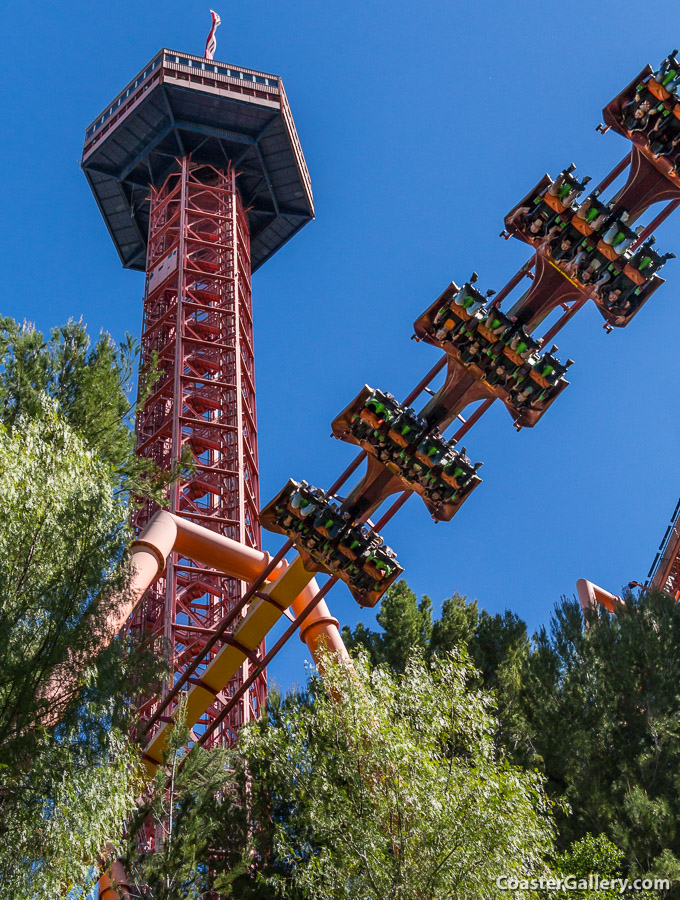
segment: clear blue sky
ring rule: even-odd
[[[634,2],[573,2],[567,7],[530,0],[514,2],[309,2],[222,4],[215,0],[224,23],[218,31],[218,59],[282,74],[312,177],[318,217],[254,277],[262,498],[268,500],[291,475],[326,487],[353,457],[353,448],[328,438],[330,422],[366,382],[401,396],[438,360],[438,350],[410,341],[413,321],[452,279],[460,282],[476,269],[482,286],[499,288],[530,255],[524,244],[499,240],[503,216],[545,172],[555,174],[572,161],[597,181],[626,153],[628,143],[615,134],[596,134],[601,108],[650,61],[655,63],[680,43],[680,22],[670,6],[656,19]],[[594,305],[586,306],[558,339],[561,355],[575,359],[570,386],[536,428],[514,433],[509,416],[498,403],[465,440],[471,457],[484,461],[484,482],[450,524],[433,524],[419,498],[412,498],[385,532],[416,592],[430,594],[436,606],[454,590],[475,598],[492,613],[510,607],[535,628],[547,620],[554,602],[584,576],[615,592],[630,579],[643,580],[680,491],[676,471],[679,430],[675,338],[680,278],[680,213],[658,231],[658,247],[679,253],[663,272],[668,280],[628,328],[606,336]],[[3,314],[34,321],[43,329],[81,315],[92,331],[139,332],[143,275],[123,270],[79,167],[84,128],[161,46],[201,54],[211,19],[206,2],[38,3],[8,3],[3,10],[2,196]],[[282,684],[304,679],[303,647],[294,639],[270,672]],[[372,620],[339,585],[329,603],[342,623]]]

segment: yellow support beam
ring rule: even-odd
[[[239,646],[253,653],[283,614],[280,608],[287,609],[314,579],[314,575],[305,569],[299,555],[279,578],[265,586],[260,593],[270,596],[273,603],[259,596],[250,606],[246,615],[235,628],[231,636],[235,644],[225,644],[200,677],[205,687],[194,683],[187,694],[186,705],[187,725],[193,726],[214,700],[214,694],[222,690],[246,659],[246,653]],[[163,758],[172,723],[164,723],[146,748],[143,760],[149,778],[153,777]]]

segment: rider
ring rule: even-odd
[[[555,236],[550,245],[552,258],[556,261],[561,261],[568,262],[573,259],[575,255],[578,251],[580,242],[572,235],[563,233]],[[581,237],[580,233],[577,237]]]
[[[555,197],[560,200],[565,207],[570,207],[573,202],[583,191],[586,185],[592,180],[590,176],[586,176],[581,182],[574,178],[572,174],[576,167],[573,162],[569,167],[562,171],[555,181],[548,188],[546,193]]]
[[[635,98],[622,107],[622,119],[624,127],[630,132],[639,131],[643,131],[649,126],[651,118],[658,114],[658,110],[654,104],[654,100],[651,100],[639,93],[636,93]]]
[[[587,196],[583,202],[579,204],[574,211],[574,217],[582,219],[589,224],[602,212],[604,205],[599,200],[601,189],[595,189]]]
[[[473,272],[469,280],[457,292],[449,303],[441,308],[436,314],[433,320],[434,334],[437,340],[442,341],[451,339],[455,333],[467,326],[467,320],[473,318],[475,313],[497,292],[489,288],[483,296],[473,285],[478,279],[477,273]],[[450,312],[454,312],[454,316],[460,320],[452,327],[447,329],[445,322],[451,317]],[[466,315],[462,322],[453,309],[457,307],[460,311],[464,310]]]
[[[509,342],[508,347],[525,361],[538,346],[534,340],[526,333],[524,326],[520,326]]]
[[[589,283],[602,266],[602,260],[587,247],[583,247],[579,252],[572,262],[565,266],[566,271],[584,283]]]
[[[631,267],[636,269],[644,274],[646,280],[649,280],[655,272],[663,266],[668,259],[677,258],[673,252],[661,255],[650,249],[654,243],[654,239],[651,238],[639,247],[637,251],[629,261]]]
[[[494,290],[487,290],[486,294],[482,295],[480,291],[472,287],[473,283],[478,280],[477,272],[473,272],[470,280],[463,285],[454,297],[452,302],[457,306],[462,307],[471,316],[486,303],[487,300],[497,292]]]
[[[680,62],[676,59],[679,50],[675,49],[664,59],[660,65],[658,70],[653,73],[653,77],[655,81],[663,86],[671,93],[680,82]]]
[[[617,255],[621,256],[634,242],[639,236],[644,229],[643,225],[638,226],[634,231],[626,225],[629,215],[625,210],[609,227],[602,237],[602,241],[613,248]]]
[[[649,131],[647,136],[650,150],[654,156],[669,156],[673,154],[680,129],[680,122],[666,110],[662,115],[658,117],[654,125]]]
[[[532,206],[522,206],[515,211],[508,221],[508,225],[513,225],[519,220],[525,223],[525,229],[531,236],[544,237],[548,230],[554,225],[556,217],[569,208],[591,180],[591,176],[586,176],[580,183],[572,174],[575,169],[574,163],[562,171],[559,175],[542,194],[534,198]],[[554,198],[548,201],[547,197]]]

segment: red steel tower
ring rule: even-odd
[[[680,601],[680,500],[679,500],[672,515],[647,576],[645,586],[650,586],[667,593],[674,597],[676,601]]]
[[[182,478],[171,487],[167,507],[184,518],[254,547],[260,548],[258,463],[251,274],[314,215],[310,180],[281,80],[274,76],[162,49],[87,130],[82,165],[124,267],[146,270],[142,333],[142,370],[154,364],[159,375],[137,416],[138,452],[166,469],[182,464]],[[244,584],[173,553],[162,578],[144,596],[128,626],[169,657],[175,678],[186,669],[244,593]],[[211,737],[210,744],[231,743],[241,725],[259,712],[267,693],[264,673]],[[262,646],[243,666],[193,729],[197,736],[211,722],[265,652]],[[154,511],[150,505],[135,514],[135,528],[142,529]],[[141,720],[153,715],[158,696],[141,701]],[[198,682],[210,654],[190,679]],[[231,638],[226,633],[215,646],[215,652]]]

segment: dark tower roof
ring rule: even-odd
[[[281,79],[276,76],[162,49],[87,129],[81,163],[124,267],[145,270],[149,209],[149,183],[159,187],[177,164],[176,158],[189,154],[196,163],[209,163],[219,168],[231,161],[239,175],[237,183],[250,221],[252,270],[258,268],[314,216],[311,182]]]

